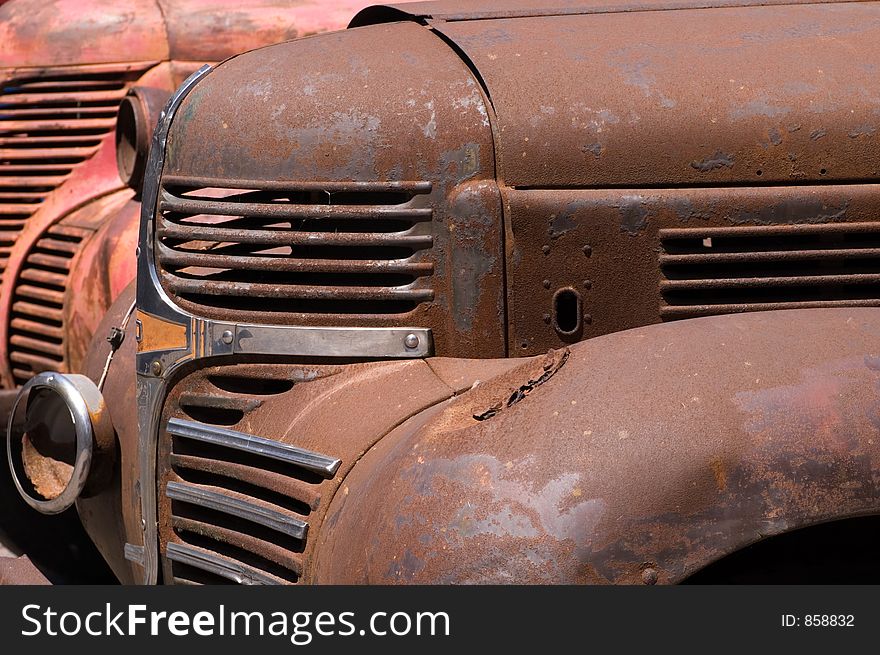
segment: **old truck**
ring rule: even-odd
[[[76,373],[44,372],[28,381],[16,398],[7,436],[8,459],[17,489],[31,507],[47,514],[75,506],[83,526],[122,583],[665,583],[742,580],[871,581],[880,506],[880,133],[880,3],[722,0],[506,0],[498,3],[449,1],[366,8],[347,30],[267,47],[195,71],[163,108],[145,166],[136,280],[108,310]],[[8,577],[37,575],[20,559]]]

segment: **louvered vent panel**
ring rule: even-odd
[[[42,371],[66,371],[64,337],[64,297],[71,264],[89,231],[60,224],[51,227],[35,245],[27,256],[14,291],[10,325],[8,350],[11,367],[16,384],[22,384]]]
[[[233,583],[246,584],[290,584],[298,582],[303,570],[303,553],[308,535],[309,516],[320,500],[318,485],[335,474],[340,462],[334,458],[213,424],[172,417],[165,429],[171,440],[170,464],[174,475],[165,484],[164,494],[170,502],[173,537],[166,546],[165,555],[170,562],[175,584]],[[181,400],[181,407],[191,415],[193,406],[207,411],[201,417],[210,420],[212,408],[236,411],[235,403],[192,397]],[[220,411],[218,421],[225,424],[228,414]]]
[[[826,224],[670,229],[660,231],[662,250],[660,256],[662,306],[661,315],[665,320],[747,311],[844,306],[880,306],[880,223],[838,223]]]
[[[244,319],[256,312],[279,316],[397,315],[407,313],[434,297],[431,280],[434,270],[430,184],[425,182],[308,184],[291,182],[257,183],[237,181],[231,185],[166,176],[163,180],[157,225],[156,256],[163,286],[190,311],[211,316],[218,314]]]
[[[0,198],[0,272],[5,268],[11,247],[28,218],[36,211],[49,194],[69,177],[72,171],[95,153],[103,137],[114,130],[118,106],[126,91],[126,84],[140,76],[149,64],[136,65],[96,66],[17,72],[4,80],[0,71]]]

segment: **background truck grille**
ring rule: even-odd
[[[49,228],[29,253],[22,268],[14,293],[9,331],[9,358],[15,383],[21,385],[38,373],[51,370],[60,371],[66,370],[66,354],[64,342],[64,298],[72,262],[84,240],[91,232],[85,229],[59,224]]]
[[[746,311],[843,306],[880,306],[880,223],[837,223],[826,224],[669,229],[660,230],[662,249],[660,256],[662,305],[660,314],[665,320]]]
[[[26,72],[0,73],[0,200],[0,273],[5,268],[12,245],[28,219],[52,191],[64,182],[76,168],[95,154],[103,138],[115,128],[118,106],[126,91],[127,83],[138,78],[150,64],[136,64],[37,69]]]
[[[321,317],[395,315],[407,313],[435,296],[430,283],[434,270],[430,182],[371,183],[220,182],[165,176],[160,194],[156,246],[157,263],[163,286],[184,309],[210,317],[246,319],[258,311],[262,322]]]
[[[248,584],[296,584],[303,572],[303,553],[308,537],[310,515],[320,502],[319,484],[334,475],[341,462],[331,457],[240,431],[233,428],[267,396],[284,393],[294,386],[291,380],[216,374],[208,377],[208,385],[181,395],[177,401],[178,409],[166,424],[169,471],[163,484],[166,507],[170,507],[170,527],[165,552],[175,584],[233,583]]]

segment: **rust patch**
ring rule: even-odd
[[[46,500],[57,498],[63,492],[70,480],[73,470],[73,465],[60,459],[57,459],[50,454],[42,454],[39,449],[44,447],[35,445],[32,435],[25,435],[22,439],[22,462],[26,475],[33,485],[36,492]],[[40,443],[50,443],[45,435],[43,439],[39,439]]]
[[[712,157],[699,161],[691,161],[691,167],[701,172],[708,172],[716,169],[725,168],[732,168],[734,161],[734,155],[717,151]]]
[[[723,459],[717,457],[710,460],[710,466],[712,470],[716,485],[719,491],[724,491],[727,487],[727,474],[725,465]]]
[[[567,348],[560,351],[550,351],[542,363],[543,373],[535,379],[531,379],[512,392],[506,401],[500,401],[482,413],[473,415],[474,420],[483,421],[496,415],[501,411],[523,400],[536,388],[546,382],[561,369],[569,357],[570,352]]]

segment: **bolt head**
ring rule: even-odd
[[[416,349],[419,345],[420,341],[417,335],[410,333],[404,339],[404,344],[406,348],[411,349]]]
[[[225,330],[221,336],[221,340],[223,343],[228,345],[233,343],[234,336],[231,330]]]
[[[649,585],[653,585],[657,583],[658,579],[658,572],[654,568],[648,567],[650,568],[645,568],[642,572],[642,579],[644,584]]]
[[[152,362],[151,367],[151,373],[155,376],[159,376],[162,372],[162,365],[160,361],[157,360]]]

